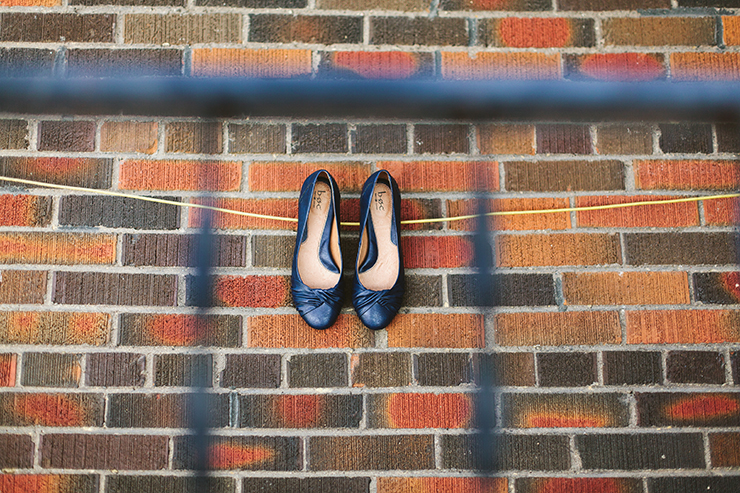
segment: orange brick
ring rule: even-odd
[[[733,16],[722,16],[722,27],[723,37],[725,45],[735,46],[740,45],[740,18]]]
[[[495,336],[497,344],[508,346],[550,346],[573,345],[617,344],[621,343],[621,328],[617,312],[601,311],[585,311],[577,312],[570,311],[564,312],[516,313],[498,313],[495,318]]]
[[[705,220],[707,225],[716,226],[726,226],[735,225],[740,217],[737,198],[729,198],[725,199],[716,199],[703,201]]]
[[[252,347],[281,348],[347,348],[370,347],[374,346],[374,336],[373,332],[365,328],[356,316],[342,314],[331,328],[319,331],[308,326],[298,314],[294,315],[269,315],[249,317],[247,321],[247,346]]]
[[[559,230],[571,228],[570,213],[528,214],[490,217],[488,224],[489,229],[498,231],[507,230]],[[561,198],[526,198],[522,199],[495,199],[488,202],[487,211],[520,211],[550,209],[558,209],[570,207],[568,199]],[[448,217],[461,216],[478,213],[475,201],[469,200],[451,200],[447,202]],[[476,219],[448,222],[449,229],[471,231],[476,229]]]
[[[674,53],[670,54],[671,74],[673,79],[687,81],[718,80],[737,80],[740,76],[740,53],[730,52],[725,53]]]
[[[5,423],[19,426],[101,426],[103,411],[103,398],[90,394],[43,394],[39,393],[17,394],[9,394],[5,393],[0,400],[0,411],[4,416]]]
[[[78,344],[101,345],[106,343],[109,338],[110,315],[99,313],[43,312],[6,312],[0,314],[0,342],[4,344],[48,344],[61,345]]]
[[[192,76],[238,76],[267,78],[288,77],[310,74],[312,70],[311,50],[267,49],[211,48],[199,48],[192,51]]]
[[[566,57],[566,64],[568,77],[578,79],[587,79],[621,81],[647,81],[666,77],[666,70],[663,55],[651,53],[598,53],[583,55],[570,55]]]
[[[7,493],[70,493],[84,491],[90,491],[95,488],[96,481],[91,476],[66,474],[61,475],[49,474],[0,474],[0,491]]]
[[[476,130],[477,144],[481,154],[527,154],[531,155],[535,154],[535,125],[504,124],[487,124],[485,125],[477,125]]]
[[[397,393],[385,395],[373,395],[368,402],[368,427],[375,428],[395,428],[399,429],[416,428],[468,428],[473,419],[474,405],[470,394],[452,393],[435,394],[431,393]]]
[[[637,160],[632,164],[636,169],[636,184],[638,188],[647,189],[708,190],[717,189],[724,190],[737,189],[740,184],[740,167],[736,162],[727,160]]]
[[[484,346],[484,322],[482,316],[471,314],[398,314],[387,329],[389,347],[408,347],[475,348]]]
[[[306,178],[312,173],[320,169],[326,169],[337,182],[341,193],[348,192],[359,192],[364,182],[372,172],[369,164],[365,163],[303,163],[281,162],[255,162],[249,165],[248,180],[248,186],[251,191],[282,191],[299,192]]]
[[[561,78],[560,55],[556,54],[530,53],[526,52],[510,53],[482,52],[473,55],[463,52],[441,52],[441,68],[443,79],[516,79],[547,80]]]
[[[215,306],[239,307],[265,307],[274,308],[289,305],[290,301],[289,288],[290,290],[289,278],[281,276],[247,276],[243,277],[231,276],[222,276],[215,279],[214,292],[214,302]]]
[[[52,198],[32,195],[7,195],[0,195],[0,226],[43,226],[48,225],[51,218]]]
[[[339,51],[322,53],[322,60],[323,64],[330,66],[335,70],[348,71],[365,78],[372,79],[399,79],[427,75],[433,71],[433,58],[427,53],[412,53],[397,51]],[[345,1],[339,3],[339,9],[349,9]],[[360,10],[364,10],[368,7],[364,3]],[[393,8],[389,10],[397,10]]]
[[[624,427],[628,425],[628,413],[627,404],[615,394],[505,394],[504,399],[504,406],[503,417],[505,426],[517,428],[585,428]]]
[[[628,311],[626,319],[627,323],[627,344],[691,344],[740,342],[740,312],[727,310],[653,310],[649,311]]]
[[[115,235],[92,234],[54,233],[1,233],[0,238],[0,263],[59,264],[63,265],[84,264],[111,264],[115,262],[117,240]]]
[[[599,272],[595,273],[563,273],[563,289],[565,304],[578,305],[630,305],[653,304],[685,304],[689,302],[688,278],[686,272]]]
[[[26,7],[30,6],[39,7],[52,7],[61,6],[61,0],[0,0],[0,6],[7,7]]]
[[[298,198],[294,199],[240,199],[194,200],[193,203],[207,205],[230,210],[290,218],[297,218],[298,208]],[[296,229],[296,222],[267,219],[255,218],[228,213],[217,212],[212,215],[212,224],[215,229]],[[193,228],[201,227],[203,210],[191,209],[189,217],[189,226]]]
[[[483,21],[479,31],[479,36],[483,37],[487,46],[505,46],[519,48],[550,48],[572,46],[588,46],[593,45],[593,23],[577,19],[557,18],[509,17],[500,19],[491,19],[487,22]]]
[[[552,235],[498,235],[495,240],[498,267],[522,267],[560,265],[600,265],[621,263],[619,237],[615,234],[556,234]]]
[[[0,354],[0,387],[11,387],[15,386],[17,370],[17,354]]]
[[[508,492],[508,478],[451,477],[379,477],[377,488],[378,493],[504,493]]]
[[[119,188],[134,190],[179,190],[198,191],[202,190],[217,191],[237,191],[241,188],[242,172],[242,166],[240,162],[169,160],[162,161],[148,160],[125,160],[120,166]]]
[[[406,268],[448,268],[470,266],[473,260],[473,244],[470,238],[466,236],[401,236],[401,242],[404,264]]]
[[[0,271],[0,303],[16,303],[20,304],[31,303],[42,303],[46,289],[48,273],[43,271],[7,271]]]
[[[158,122],[113,121],[103,123],[101,130],[101,142],[100,147],[102,151],[116,152],[139,153],[154,154],[158,146]]]
[[[387,169],[397,181],[401,192],[449,191],[494,191],[499,189],[499,183],[498,162],[481,162],[475,161],[455,162],[416,161],[418,162],[378,162],[378,169]]]
[[[590,211],[582,211],[577,213],[577,223],[579,227],[677,227],[699,225],[699,217],[697,204],[692,202],[680,203],[647,205]],[[652,201],[676,198],[668,196],[644,195],[646,196],[606,196],[576,197],[576,207],[598,206],[645,201]]]

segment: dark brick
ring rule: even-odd
[[[0,436],[0,467],[4,468],[29,468],[33,467],[33,454],[34,446],[30,435],[12,435],[4,434]]]
[[[351,478],[345,477],[308,477],[304,478],[243,478],[243,491],[255,492],[296,493],[323,492],[360,493],[369,493],[370,478],[355,477]]]
[[[214,477],[205,478],[205,487],[196,477],[168,476],[126,476],[113,474],[106,478],[106,493],[160,493],[164,492],[179,493],[201,493],[204,489],[209,493],[234,493],[236,480],[232,478]]]
[[[589,126],[584,125],[558,124],[536,125],[536,146],[538,154],[592,154],[592,147]]]
[[[618,161],[539,161],[537,162],[515,162],[505,163],[506,189],[510,191],[542,191],[546,192],[561,191],[608,190],[624,190],[624,168],[622,162]]]
[[[709,304],[736,304],[740,302],[740,291],[738,283],[740,280],[740,272],[713,272],[709,273],[697,273],[693,274],[693,281],[696,301]]]
[[[653,146],[652,129],[649,125],[634,124],[629,125],[603,125],[597,127],[597,153],[602,154],[653,154]]]
[[[357,125],[353,137],[353,153],[362,154],[406,154],[407,150],[407,134],[405,125]]]
[[[419,385],[426,386],[456,386],[461,384],[470,383],[472,376],[470,358],[469,354],[463,353],[424,353],[415,356],[417,372],[418,372],[417,378]]]
[[[660,127],[661,134],[660,139],[660,148],[665,153],[703,153],[707,154],[712,153],[712,129],[710,124],[691,124],[683,123],[681,124],[661,124]]]
[[[16,178],[39,180],[56,184],[69,185],[90,188],[110,188],[112,175],[113,159],[81,158],[49,157],[32,158],[28,157],[0,157],[0,173],[5,176]]]
[[[48,273],[43,271],[20,271],[0,270],[0,303],[7,304],[38,304],[43,303],[44,297],[46,290],[46,282]]]
[[[101,226],[115,228],[153,229],[177,229],[179,225],[180,211],[177,206],[161,204],[126,198],[93,196],[66,196],[61,198],[59,220],[60,224],[70,226]],[[161,197],[170,200],[177,200],[170,197]]]
[[[666,362],[667,378],[668,382],[675,383],[722,384],[725,383],[725,378],[724,359],[721,353],[706,351],[672,351],[668,353]]]
[[[278,153],[282,154],[286,152],[286,129],[285,125],[279,124],[265,124],[254,123],[250,124],[229,124],[229,153]]]
[[[713,433],[709,434],[709,445],[711,456],[711,463],[713,468],[724,467],[740,467],[740,433],[734,432],[726,433]]]
[[[146,378],[146,360],[144,355],[135,353],[93,353],[87,355],[86,380],[86,385],[93,386],[118,387],[122,386],[131,387],[143,386]]]
[[[402,306],[442,306],[442,280],[440,276],[428,276],[406,275],[404,280],[405,284],[405,291]],[[356,261],[353,257],[352,262]]]
[[[636,393],[638,416],[639,426],[740,426],[740,394],[734,393],[667,393]]]
[[[731,352],[731,359],[733,379],[735,385],[740,385],[740,352],[736,351]]]
[[[193,354],[167,354],[163,355],[155,355],[155,386],[203,386],[208,387],[212,386],[212,375],[213,363],[211,355]]]
[[[307,0],[196,0],[196,5],[201,6],[219,6],[230,7],[253,8],[302,8],[307,6]]]
[[[28,122],[24,120],[16,120],[6,119],[4,120],[0,120],[0,149],[27,149],[29,144],[28,139]]]
[[[109,399],[109,407],[106,425],[113,428],[184,428],[190,425],[189,419],[191,411],[193,397],[204,398],[200,395],[188,394],[164,394],[110,394]],[[229,398],[228,394],[208,394],[206,398],[209,412],[209,426],[216,428],[229,426],[230,413]]]
[[[176,291],[177,279],[175,275],[133,274],[123,274],[96,272],[56,272],[55,277],[55,288],[53,302],[63,304],[111,305],[162,306],[176,306]]]
[[[447,46],[466,46],[468,42],[466,20],[461,18],[444,18],[436,17],[432,19],[425,17],[371,17],[371,28],[370,43],[377,45],[424,45]]]
[[[92,42],[109,43],[114,41],[113,33],[114,29],[114,15],[45,14],[34,13],[8,13],[2,16],[2,33],[0,37],[1,41],[26,42]]]
[[[502,418],[504,427],[513,428],[560,428],[583,427],[625,427],[629,425],[629,404],[625,395],[600,393],[581,394],[523,393],[517,394],[505,393],[502,397]]]
[[[511,470],[544,471],[567,470],[570,466],[570,454],[568,448],[568,437],[555,435],[510,435],[506,434],[498,436],[496,462],[493,470]],[[474,435],[442,435],[442,467],[454,469],[474,469],[476,465],[476,458],[482,451],[478,436]]]
[[[102,395],[89,393],[35,393],[0,393],[0,425],[5,426],[78,426],[99,427],[103,425],[104,413],[104,401]]]
[[[740,0],[679,0],[678,3],[679,7],[721,7],[736,8],[740,7]]]
[[[129,470],[157,470],[166,468],[168,461],[168,446],[169,438],[164,436],[55,434],[46,434],[41,437],[40,454],[40,463],[43,468],[74,469],[106,469]]]
[[[517,493],[540,493],[549,492],[572,493],[606,492],[631,493],[644,493],[642,479],[636,478],[594,477],[578,477],[574,478],[560,477],[551,477],[549,478],[523,478],[517,479],[515,484]]]
[[[113,50],[99,49],[69,49],[67,53],[67,75],[71,77],[139,76],[178,76],[182,74],[183,58],[182,51],[174,49],[117,49]]]
[[[209,315],[201,316],[193,315],[121,314],[120,325],[120,345],[149,346],[188,346],[199,343],[211,346],[228,347],[240,347],[241,331],[241,317],[233,315]]]
[[[6,77],[19,77],[48,76],[52,74],[54,63],[55,51],[46,49],[20,48],[0,48],[0,72]]]
[[[89,6],[106,5],[129,6],[139,6],[150,7],[163,6],[184,7],[186,4],[184,0],[73,0],[69,3],[72,5],[84,5]]]
[[[122,259],[123,265],[140,266],[195,266],[197,258],[197,236],[193,235],[158,234],[127,234],[123,236],[122,246],[123,250]],[[246,267],[247,236],[231,235],[213,235],[212,244],[211,266],[216,267]]]
[[[87,152],[94,151],[95,147],[95,136],[96,126],[94,122],[90,121],[40,121],[38,130],[39,150],[64,151],[74,151]]]
[[[295,243],[295,235],[289,236],[268,236],[254,235],[252,238],[252,249],[253,259],[252,263],[254,267],[266,267],[289,268],[291,265]],[[350,251],[344,248],[344,244],[342,244],[342,251]],[[343,255],[343,259],[350,256],[348,255]]]
[[[430,153],[435,154],[468,153],[469,151],[468,126],[460,124],[420,124],[414,126],[414,152],[418,154]]]
[[[311,470],[415,470],[434,469],[434,443],[432,435],[396,435],[382,436],[327,436],[311,437],[308,444]]]
[[[344,153],[348,152],[348,145],[347,126],[344,124],[333,124],[293,124],[292,129],[292,149],[294,153]]]
[[[33,473],[27,474],[9,472],[0,474],[0,490],[5,492],[24,493],[44,493],[48,492],[63,493],[98,493],[99,480],[97,475],[48,474],[37,474]]]
[[[352,386],[357,387],[398,387],[410,385],[412,378],[412,366],[411,355],[407,353],[389,352],[378,353],[377,352],[355,354],[351,356]]]
[[[231,354],[226,356],[226,365],[221,375],[220,382],[221,387],[234,388],[275,388],[279,387],[281,378],[281,356],[273,354]]]
[[[318,395],[250,395],[241,395],[239,403],[240,417],[239,426],[245,428],[358,428],[362,416],[363,400],[361,395],[334,395],[330,394]]]
[[[662,383],[662,373],[661,354],[657,352],[633,351],[609,351],[603,353],[603,357],[604,367],[603,372],[605,385],[643,385],[658,384]]]
[[[552,10],[552,4],[550,0],[513,0],[506,2],[482,2],[478,0],[441,0],[440,4],[440,8],[446,10],[461,10],[484,11],[539,11]]]
[[[539,353],[537,357],[539,381],[539,385],[545,387],[589,386],[597,381],[596,371],[596,355],[593,353]]]
[[[735,493],[740,490],[740,476],[722,476],[702,477],[693,476],[691,477],[674,477],[648,478],[648,491],[651,493],[679,493],[709,491],[713,493]]]
[[[718,149],[718,152],[727,152],[736,153],[740,152],[740,125],[727,123],[729,124],[716,124],[715,126]]]
[[[540,306],[555,305],[555,289],[551,274],[503,274],[492,276],[495,289],[495,295],[492,301],[493,306]],[[448,275],[448,287],[450,306],[477,306],[479,294],[475,276],[466,274]]]
[[[737,261],[734,234],[728,233],[637,233],[624,235],[627,263],[632,265],[671,264],[685,265],[710,264],[733,264]]]
[[[340,16],[329,16],[271,15],[250,15],[249,41],[265,43],[294,43],[292,42],[327,44],[347,43],[356,44],[362,41],[362,17]]]
[[[705,466],[702,436],[697,434],[643,434],[629,435],[621,434],[587,435],[576,436],[576,445],[581,455],[583,469],[587,470],[592,469],[600,470],[605,469],[612,469],[623,470],[701,468]]]
[[[180,153],[213,154],[220,154],[222,151],[222,126],[220,122],[172,122],[165,125],[165,146],[167,152]]]
[[[561,0],[558,4],[559,9],[565,11],[578,11],[582,10],[593,11],[618,10],[655,9],[670,9],[671,5],[670,0],[612,0],[608,2],[604,2],[601,0]]]
[[[81,355],[76,354],[25,353],[23,358],[22,385],[27,386],[58,387],[74,388],[79,386],[82,371],[81,364]]]
[[[290,387],[344,387],[348,385],[348,374],[347,355],[341,354],[319,354],[293,355],[288,362],[288,379]]]
[[[489,365],[489,375],[488,379],[490,379],[490,372],[493,371],[494,377],[491,384],[499,386],[535,386],[535,379],[534,356],[532,353],[518,353],[504,352],[500,353],[475,353],[472,358],[474,378],[475,383],[481,385],[482,365],[484,364]]]
[[[300,439],[291,437],[250,437],[213,437],[209,450],[210,468],[218,470],[250,470],[273,471],[291,471],[300,470],[302,459]],[[196,459],[197,442],[190,436],[175,437],[173,464],[174,469],[195,469]]]

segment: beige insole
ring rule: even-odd
[[[376,291],[390,289],[395,283],[398,277],[399,265],[398,246],[392,243],[391,238],[393,207],[391,189],[387,184],[377,182],[375,186],[370,207],[370,214],[377,242],[377,259],[374,265],[366,271],[358,274],[359,282],[368,289]],[[363,241],[360,247],[358,265],[361,265],[365,258],[368,250],[367,241]],[[363,239],[367,239],[368,232],[366,227],[362,234]]]
[[[301,245],[297,258],[297,266],[300,279],[311,289],[328,289],[333,287],[338,283],[341,274],[330,271],[321,262],[319,256],[319,250],[324,229],[331,206],[331,190],[329,184],[317,181],[315,185],[311,206],[308,216],[307,225],[307,238]],[[332,221],[332,229],[330,235],[330,251],[335,264],[341,268],[341,253],[339,245],[339,234],[336,221]]]

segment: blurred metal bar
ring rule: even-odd
[[[635,83],[546,81],[469,81],[462,82],[417,80],[395,81],[282,79],[278,80],[225,78],[141,77],[135,78],[98,79],[10,78],[0,79],[0,112],[40,114],[119,114],[153,116],[235,117],[239,116],[388,118],[548,120],[567,121],[640,120],[661,121],[735,121],[740,113],[740,83],[693,83],[659,82]]]

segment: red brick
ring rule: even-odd
[[[0,387],[15,387],[17,368],[17,354],[0,354]]]
[[[220,154],[223,149],[223,135],[221,122],[205,121],[187,121],[183,122],[174,122],[165,124],[165,152],[182,153],[207,154]]]
[[[716,468],[721,467],[740,467],[740,433],[713,433],[709,435],[709,446],[711,453],[711,457],[712,467]]]
[[[378,163],[378,168],[388,170],[398,183],[401,192],[454,191],[494,191],[499,189],[499,180],[498,163],[477,161],[455,162],[425,161],[404,162],[393,161]]]
[[[232,307],[265,307],[274,308],[288,305],[290,300],[289,289],[289,278],[281,276],[247,276],[243,277],[231,276],[221,276],[216,278],[214,285],[214,305]]]
[[[562,230],[571,228],[570,213],[527,214],[489,217],[488,225],[489,229],[498,231],[511,230]],[[568,199],[562,198],[516,198],[514,199],[497,199],[489,201],[485,211],[516,211],[560,209],[570,207]],[[470,200],[451,200],[447,202],[448,217],[462,216],[479,213],[475,201]],[[476,230],[476,219],[448,222],[449,229],[471,231]]]
[[[673,79],[685,81],[720,80],[737,80],[740,76],[740,53],[731,52],[721,53],[688,53],[673,53],[670,55],[671,75]]]
[[[724,190],[736,190],[740,184],[740,166],[734,161],[722,160],[634,160],[636,187],[644,189],[711,190],[715,189]]]
[[[0,398],[0,423],[4,426],[50,426],[83,427],[102,426],[104,415],[104,401],[102,395],[83,393],[52,394],[40,393],[1,393]]]
[[[32,195],[0,195],[0,226],[26,226],[31,227],[48,225],[51,219],[52,205],[52,198]]]
[[[566,77],[573,79],[589,79],[619,81],[646,81],[665,78],[666,74],[665,60],[663,54],[643,53],[598,53],[585,55],[567,55],[565,59]]]
[[[114,152],[137,153],[153,154],[157,151],[158,145],[158,122],[117,121],[104,122],[101,128],[100,147],[102,151]]]
[[[95,132],[96,126],[95,122],[89,121],[40,121],[38,131],[38,149],[42,151],[75,151],[86,152],[94,151],[95,147]]]
[[[0,474],[0,491],[7,493],[96,493],[98,490],[98,477],[91,475],[63,475],[41,474]]]
[[[43,271],[12,271],[6,270],[0,272],[0,303],[20,304],[43,303],[44,296],[46,291],[46,283],[48,274]]]
[[[534,125],[515,124],[487,124],[476,126],[476,136],[478,148],[481,154],[526,154],[533,155],[535,152],[535,129]]]
[[[321,54],[321,63],[318,71],[339,74],[348,72],[355,76],[359,76],[369,79],[402,79],[406,78],[433,75],[434,69],[433,55],[426,53],[414,53],[395,51],[340,51],[336,52],[325,52]],[[349,8],[343,5],[341,9]]]
[[[474,418],[474,404],[471,394],[451,393],[434,394],[430,393],[396,393],[394,394],[372,394],[368,396],[367,406],[368,418],[368,427],[375,428],[443,428],[447,429],[466,428],[470,427]]]
[[[347,192],[359,192],[364,182],[371,173],[370,165],[366,163],[343,163],[339,162],[325,163],[261,162],[250,163],[247,183],[251,191],[285,191],[296,192],[300,190],[305,179],[312,173],[320,169],[326,169],[336,181],[342,193]]]
[[[626,319],[627,325],[627,344],[691,344],[740,342],[740,312],[727,310],[652,310],[648,311],[628,311]]]
[[[159,470],[167,468],[168,458],[168,437],[162,436],[68,434],[46,434],[41,438],[40,453],[40,462],[42,468],[85,469],[150,470]],[[78,451],[78,453],[68,453],[72,450]]]
[[[441,72],[444,79],[518,79],[547,80],[561,78],[560,55],[556,54],[532,53],[521,52],[517,53],[505,53],[481,52],[471,56],[466,52],[441,52]]]
[[[602,31],[605,45],[650,46],[686,46],[715,45],[715,19],[710,17],[643,17],[633,18],[629,17],[605,19],[602,25]]]
[[[496,266],[501,267],[523,267],[559,265],[598,265],[617,264],[621,263],[619,236],[615,234],[559,234],[539,235],[497,235],[495,239],[495,251],[497,255]]]
[[[401,244],[405,268],[448,268],[469,266],[473,259],[473,243],[469,236],[401,236]]]
[[[579,312],[569,311],[567,312],[514,313],[500,313],[495,315],[496,333],[496,340],[497,344],[508,346],[545,346],[619,344],[622,338],[618,313],[610,311],[583,311]]]
[[[355,315],[340,315],[337,321],[331,328],[321,331],[314,330],[307,325],[299,315],[265,315],[247,318],[247,346],[252,347],[281,348],[327,348],[332,347],[347,348],[370,347],[374,346],[374,334],[366,329]]]
[[[171,314],[123,314],[120,321],[121,345],[148,346],[190,346],[202,339],[206,345],[225,347],[236,347],[240,346],[241,326],[241,318],[233,315],[210,315],[206,316]]]
[[[594,46],[595,42],[594,24],[592,20],[560,18],[508,17],[499,19],[490,19],[479,21],[479,38],[485,46],[497,46],[519,48],[544,48],[583,47]]]
[[[9,7],[20,7],[31,6],[48,7],[61,6],[61,0],[3,0],[2,5]]]
[[[699,225],[699,215],[696,203],[690,202],[680,203],[631,206],[611,209],[577,212],[577,223],[579,227],[682,227]],[[576,207],[602,206],[614,204],[671,199],[678,198],[674,196],[642,195],[644,196],[610,196],[576,197]]]
[[[575,478],[559,478],[521,478],[516,480],[516,489],[518,493],[587,493],[591,492],[610,493],[643,493],[643,488],[642,481],[638,478],[583,477]]]
[[[722,16],[722,31],[725,45],[734,46],[740,45],[740,19],[734,16]]]
[[[707,200],[703,201],[705,220],[708,226],[726,226],[735,225],[740,216],[738,208],[738,198],[728,198],[724,199]]]
[[[76,345],[85,344],[98,346],[106,343],[110,336],[110,315],[99,313],[48,312],[6,312],[0,314],[0,341],[4,344],[68,345]]]
[[[311,50],[285,49],[251,49],[229,48],[197,48],[192,51],[192,76],[236,76],[269,78],[288,77],[310,74],[312,70]]]
[[[119,188],[134,190],[177,190],[200,191],[240,191],[242,176],[242,166],[240,162],[215,161],[210,162],[175,160],[160,161],[144,160],[126,160],[120,164]]]
[[[85,158],[47,157],[0,157],[0,173],[5,176],[58,184],[92,188],[110,188],[111,182],[113,159]]]
[[[635,393],[637,403],[638,425],[642,427],[732,427],[740,425],[740,394],[734,393],[703,392],[699,393],[657,392],[642,393]]]
[[[298,199],[247,199],[227,198],[225,199],[199,199],[192,201],[194,203],[238,211],[281,217],[297,218],[298,208]],[[247,217],[229,213],[215,212],[212,217],[212,226],[217,229],[290,229],[295,230],[296,226],[295,222]],[[202,211],[195,209],[189,214],[189,225],[192,229],[201,226]]]
[[[629,414],[628,403],[618,394],[529,394],[503,394],[502,410],[504,426],[518,428],[587,428],[626,427],[629,423]]]
[[[147,14],[133,14],[124,16],[124,43],[130,44],[183,45],[210,43],[230,43],[239,44],[242,40],[242,16],[237,14],[209,14],[189,15],[181,13],[167,15]]]
[[[70,265],[79,264],[111,264],[115,261],[116,239],[115,235],[58,233],[0,233],[0,263],[21,263]]]
[[[338,470],[342,471],[353,470],[425,470],[434,468],[434,441],[431,435],[367,435],[363,436],[318,436],[309,438],[309,454],[312,470]]]
[[[475,348],[484,347],[484,321],[482,316],[471,314],[398,314],[387,328],[389,347]]]
[[[435,492],[442,493],[505,493],[509,491],[507,478],[452,477],[378,477],[377,493]]]
[[[683,272],[600,272],[596,273],[563,273],[563,294],[565,299],[564,303],[572,305],[631,305],[654,304],[686,304],[690,302],[687,273]]]

